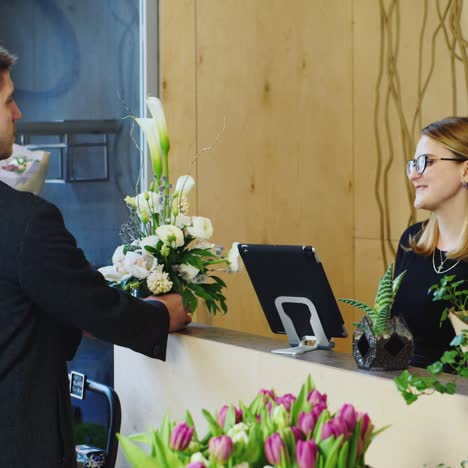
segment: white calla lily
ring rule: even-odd
[[[147,97],[146,103],[157,126],[159,134],[160,143],[163,155],[167,155],[170,148],[170,143],[168,135],[167,125],[165,115],[161,101],[155,97]]]
[[[163,164],[162,151],[159,131],[157,123],[154,119],[150,118],[134,118],[143,131],[148,145],[153,170],[155,177],[160,178],[162,174],[163,170]]]

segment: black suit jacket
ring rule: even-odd
[[[109,287],[101,274],[92,269],[70,233],[65,228],[61,214],[55,206],[31,194],[17,191],[0,182],[0,434],[0,467],[5,468],[47,468],[75,466],[66,360],[72,358],[81,339],[83,329],[104,340],[127,347],[151,357],[165,359],[169,319],[167,310],[161,302],[149,304]]]

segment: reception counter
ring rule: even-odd
[[[201,325],[193,324],[187,330],[170,336],[166,363],[148,358],[123,348],[115,347],[115,387],[122,404],[122,434],[127,435],[159,426],[165,413],[169,411],[172,419],[183,420],[186,409],[190,410],[198,427],[206,429],[200,409],[205,408],[211,411],[226,403],[251,402],[260,388],[273,388],[280,394],[288,392],[297,393],[309,373],[319,390],[328,394],[329,407],[333,412],[346,402],[352,403],[358,410],[367,412],[377,428],[387,425],[391,426],[374,440],[367,453],[366,462],[374,468],[434,467],[441,462],[454,467],[468,459],[468,385],[465,379],[457,381],[457,394],[451,396],[435,394],[421,398],[408,407],[396,389],[393,379],[400,372],[369,372],[358,370],[350,354],[318,350],[295,357],[272,354],[270,350],[285,347],[284,341]],[[124,457],[119,453],[117,468],[127,467]],[[414,369],[414,373],[422,373],[420,369]]]

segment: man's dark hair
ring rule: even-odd
[[[16,61],[16,57],[1,46],[0,47],[0,72],[2,72],[6,70],[8,70],[13,66]]]

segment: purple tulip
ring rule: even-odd
[[[288,393],[276,398],[276,403],[279,405],[283,405],[286,410],[289,411],[293,402],[297,399],[296,398],[295,396],[289,393]]]
[[[271,399],[271,400],[275,400],[276,396],[274,390],[265,389],[261,389],[259,392],[259,394],[263,395],[263,399],[264,403],[265,403]]]
[[[314,430],[318,417],[314,414],[313,410],[309,412],[301,412],[298,418],[298,426],[303,433],[307,436]]]
[[[310,392],[308,396],[307,401],[315,406],[317,404],[322,404],[325,408],[327,404],[327,394],[322,394],[317,390],[315,389]]]
[[[265,441],[264,448],[264,452],[267,459],[270,464],[273,465],[281,463],[281,459],[285,452],[285,446],[283,441],[279,433],[275,433],[269,437]]]
[[[295,426],[291,426],[290,428],[293,433],[296,442],[298,442],[300,440],[304,440],[305,438],[305,436],[301,429]]]
[[[189,464],[188,464],[186,468],[206,468],[205,464],[201,462],[193,462]]]
[[[181,451],[185,450],[187,448],[191,441],[194,430],[191,428],[185,423],[180,423],[176,425],[172,431],[170,439],[170,448]]]
[[[223,405],[218,412],[217,417],[218,424],[223,428],[224,428],[226,417],[229,410],[229,406],[227,405]],[[235,418],[235,422],[236,424],[242,421],[243,414],[242,410],[239,409],[234,406]]]
[[[348,432],[353,432],[356,426],[358,418],[358,414],[354,408],[351,404],[344,404],[339,411],[338,416],[345,424],[347,428]]]
[[[299,468],[315,468],[316,464],[316,460],[318,452],[318,448],[314,440],[312,439],[306,441],[298,441],[296,447],[296,460]]]
[[[230,437],[225,435],[220,436],[211,438],[209,442],[209,452],[213,458],[216,463],[226,463],[230,456],[233,450],[233,442]]]
[[[358,454],[357,452],[358,457],[362,456],[364,444],[368,441],[371,436],[374,426],[371,421],[367,413],[358,413],[358,418],[361,422],[361,430],[360,437],[358,445]]]
[[[322,427],[321,435],[321,439],[324,440],[332,436],[336,438],[342,435],[344,435],[343,441],[347,439],[349,435],[346,424],[340,418],[334,417],[336,418],[331,419],[325,423]]]

